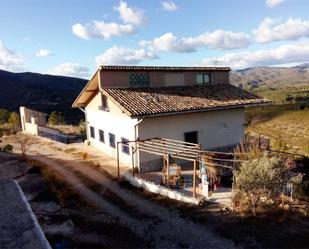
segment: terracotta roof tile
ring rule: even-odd
[[[194,112],[205,111],[215,109],[226,109],[244,106],[263,104],[270,103],[270,101],[262,98],[229,84],[217,84],[219,85],[197,86],[176,86],[152,88],[148,87],[138,88],[104,88],[103,91],[113,100],[118,104],[120,108],[130,116],[148,116],[162,114],[160,115],[178,112]]]
[[[141,71],[188,71],[230,71],[230,68],[228,67],[179,67],[159,66],[118,66],[110,65],[100,66],[101,71],[102,70],[123,70],[136,71],[134,70]]]

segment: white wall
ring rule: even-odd
[[[244,134],[244,108],[240,108],[236,109],[204,112],[202,113],[195,113],[165,116],[150,118],[146,118],[138,125],[138,136],[142,139],[154,137],[164,137],[184,141],[184,133],[187,132],[198,131],[198,143],[202,144],[202,149],[212,149],[229,146],[239,143]],[[139,160],[142,163],[149,160],[157,159],[160,157],[141,152]]]
[[[88,131],[88,138],[93,146],[101,150],[112,157],[116,158],[117,154],[116,148],[112,148],[109,144],[109,133],[113,133],[116,137],[116,143],[121,141],[121,136],[129,140],[135,140],[134,127],[137,121],[136,119],[132,119],[126,115],[122,113],[122,111],[110,101],[108,103],[110,110],[109,112],[103,111],[98,108],[101,103],[100,92],[91,102],[90,102],[86,108],[86,118],[88,123],[87,127]],[[123,153],[120,145],[119,150],[119,157],[121,162],[131,166],[131,154],[132,152],[130,147],[130,155]],[[99,142],[99,129],[104,130],[105,143]],[[90,137],[90,126],[93,126],[95,129],[95,137],[94,139]]]

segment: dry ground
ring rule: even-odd
[[[48,142],[44,139],[38,139],[38,143],[33,146],[29,154],[30,159],[57,173],[82,199],[110,217],[123,227],[129,228],[134,235],[144,241],[147,246],[159,248],[236,248],[233,242],[215,234],[209,227],[192,221],[181,216],[177,209],[166,207],[145,198],[141,195],[125,188],[120,185],[100,170],[90,165],[87,161],[83,160],[77,155],[70,153],[64,152],[62,145],[54,142]]]
[[[236,247],[251,248],[309,248],[309,217],[301,217],[288,212],[277,212],[257,218],[241,217],[223,212],[210,213],[211,207],[195,207],[182,204],[132,187],[126,183],[119,184],[109,175],[91,162],[82,159],[81,152],[71,147],[43,139],[39,139],[37,144],[30,151],[32,161],[58,176],[59,181],[53,181],[61,185],[56,188],[61,189],[63,184],[69,186],[70,193],[63,198],[71,209],[72,220],[81,231],[74,239],[80,239],[80,245],[93,247],[107,243],[109,239],[115,242],[115,234],[123,234],[119,238],[120,242],[127,238],[126,247],[136,248],[141,247],[178,248],[232,248]],[[76,215],[74,215],[74,207],[76,207]],[[106,161],[110,164],[110,158]],[[82,215],[81,210],[86,211]]]

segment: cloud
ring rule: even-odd
[[[24,67],[24,57],[5,47],[3,43],[0,40],[0,68],[4,70],[15,71],[22,71]]]
[[[78,37],[86,40],[93,39],[102,39],[107,40],[114,36],[119,36],[128,35],[132,34],[136,32],[136,27],[141,25],[146,19],[142,10],[128,7],[127,3],[123,1],[120,1],[119,6],[113,8],[120,13],[120,18],[124,23],[106,22],[102,21],[94,20],[85,24],[75,23],[72,27],[72,32]]]
[[[269,8],[273,8],[281,4],[285,1],[287,0],[266,0],[266,4]]]
[[[282,64],[289,63],[299,63],[308,61],[309,55],[309,42],[304,42],[300,43],[284,45],[274,49],[260,50],[251,52],[229,53],[219,57],[207,58],[202,61],[202,65],[213,66],[229,66],[233,68],[243,68],[255,66],[262,66]]]
[[[140,26],[146,19],[143,10],[135,8],[131,8],[127,6],[129,5],[124,1],[120,1],[119,6],[113,8],[117,11],[118,11],[123,22],[127,24],[131,24],[136,26]]]
[[[89,75],[90,71],[88,67],[81,66],[80,64],[76,63],[65,63],[58,65],[48,71],[49,74],[67,76],[72,77],[85,78],[89,78]]]
[[[197,48],[202,47],[213,49],[217,49],[224,50],[244,48],[250,44],[250,40],[249,35],[240,32],[234,33],[236,32],[226,31],[220,29],[213,32],[207,32],[195,37],[182,37],[178,38],[172,33],[167,33],[151,41],[144,40],[139,42],[140,45],[146,47],[146,46],[151,50],[163,51],[170,52],[178,52],[182,53],[186,52],[195,52]]]
[[[52,51],[51,51],[47,49],[41,49],[34,54],[38,57],[45,57],[53,55]]]
[[[258,28],[252,31],[255,36],[256,41],[259,43],[269,43],[273,41],[288,40],[295,40],[299,39],[303,37],[309,37],[309,20],[305,21],[298,18],[297,19],[289,18],[286,22],[276,25],[277,23],[276,21],[270,18],[265,18],[261,23]]]
[[[178,7],[173,1],[162,1],[161,3],[162,9],[167,10],[165,11],[169,11],[172,12],[170,11],[175,11],[179,8]]]
[[[105,52],[99,55],[95,58],[95,60],[98,66],[101,65],[131,65],[138,64],[142,61],[148,59],[153,59],[157,58],[155,54],[151,52],[144,49],[132,49],[123,47],[113,46],[105,51]]]
[[[110,39],[113,36],[119,36],[131,34],[135,32],[135,29],[133,25],[129,24],[105,23],[107,22],[101,21],[97,21],[95,20],[90,23],[83,25],[79,23],[77,23],[72,26],[72,30],[75,35],[81,38],[86,40],[95,38],[100,39],[100,38],[106,40]]]

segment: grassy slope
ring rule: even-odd
[[[249,132],[266,135],[271,138],[271,142],[272,148],[276,149],[285,150],[292,152],[303,154],[309,156],[309,109],[301,110],[286,110],[278,108],[278,112],[274,112],[274,107],[273,110],[268,112],[264,110],[265,117],[264,121],[259,122],[255,122],[251,124],[247,127],[247,131]],[[268,113],[269,115],[267,119]]]

